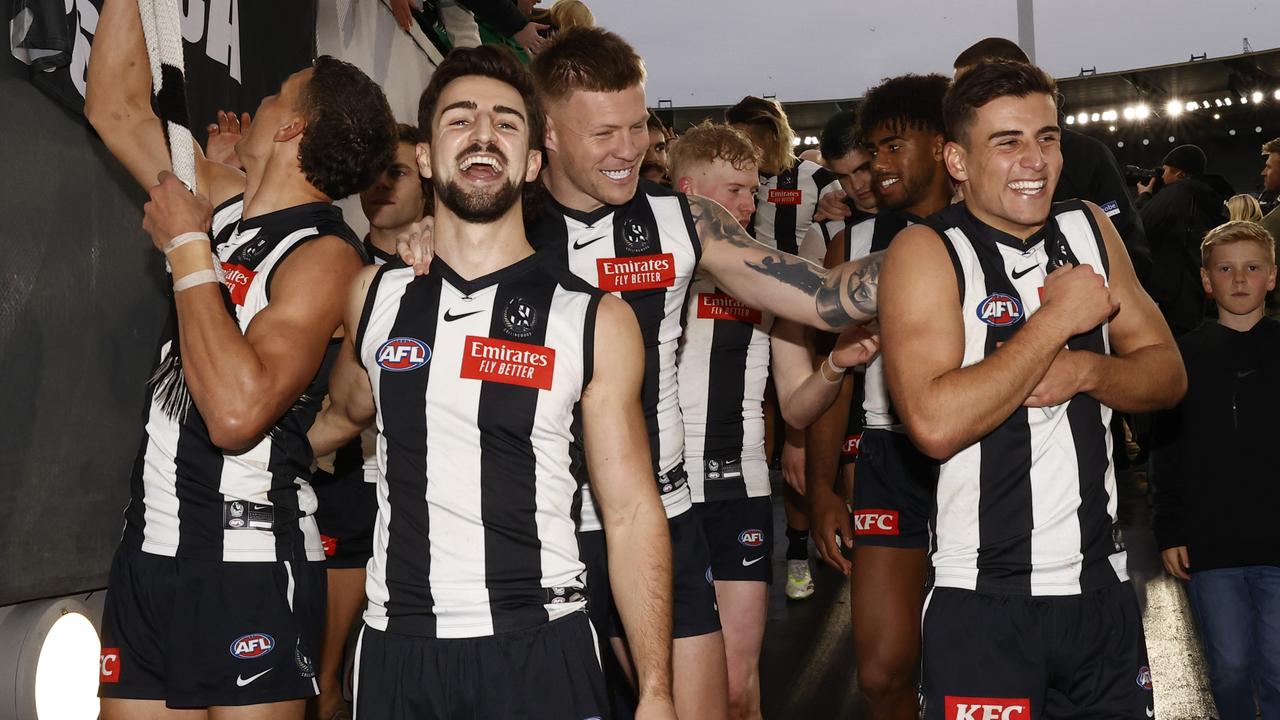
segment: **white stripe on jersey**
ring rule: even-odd
[[[892,403],[884,374],[883,359],[881,355],[877,355],[866,367],[864,382],[864,427],[887,430],[900,433],[906,430],[893,412]],[[873,216],[848,229],[848,261],[865,257],[872,252],[873,243],[878,216]]]
[[[816,211],[819,198],[823,195],[839,188],[838,182],[830,172],[818,164],[808,160],[799,160],[796,169],[796,189],[800,194],[798,199],[788,195],[786,190],[778,187],[781,175],[762,177],[757,196],[757,209],[752,222],[755,238],[762,243],[788,251],[802,246]],[[781,209],[795,210],[794,245],[780,241],[776,238],[777,218]],[[806,258],[818,264],[823,263],[820,255],[815,258]]]

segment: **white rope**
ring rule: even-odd
[[[195,159],[195,142],[189,127],[189,115],[186,104],[183,46],[178,0],[138,0],[140,17],[147,47],[153,82],[153,88],[161,120],[165,123],[173,171],[193,192],[196,188]]]

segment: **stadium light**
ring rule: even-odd
[[[1214,113],[1213,118],[1215,120],[1221,119],[1220,118],[1220,114],[1218,113]]]
[[[1115,132],[1117,129],[1118,128],[1114,125],[1110,125],[1109,127],[1109,131],[1111,132]]]
[[[1233,101],[1231,97],[1228,97],[1224,98],[1224,104],[1228,106],[1229,106],[1233,105]]]
[[[1101,118],[1100,113],[1095,112],[1091,114],[1090,119],[1093,122],[1098,122]]]
[[[1068,125],[1075,125],[1075,116],[1071,115],[1065,115],[1065,123]]]
[[[1126,106],[1123,110],[1123,116],[1125,120],[1131,121],[1135,119],[1136,115],[1136,109],[1132,106]]]
[[[1251,93],[1251,98],[1254,103],[1261,103],[1264,97],[1262,92],[1256,90]]]
[[[1247,97],[1243,96],[1240,97],[1240,102],[1243,106],[1243,104],[1248,104],[1249,100]]]
[[[1190,101],[1185,104],[1185,110],[1189,112],[1199,109],[1199,103],[1194,101]]]
[[[1111,109],[1102,113],[1102,120],[1109,122],[1113,122],[1117,120],[1118,115],[1117,110]]]
[[[1177,100],[1170,100],[1167,104],[1165,109],[1167,114],[1171,117],[1175,117],[1179,115],[1183,112],[1183,105],[1181,101]]]
[[[1089,114],[1082,112],[1076,116],[1076,122],[1081,125],[1086,125],[1089,121]]]
[[[1280,89],[1277,89],[1273,94],[1274,99],[1279,100],[1280,100]]]
[[[99,715],[98,687],[101,669],[101,647],[89,608],[75,597],[34,601],[0,609],[0,646],[6,647],[6,653],[0,657],[0,716],[13,717],[19,720],[92,720]]]
[[[797,137],[793,137],[793,146],[798,146],[802,143],[801,138]]]
[[[1135,115],[1138,120],[1144,120],[1148,118],[1150,114],[1150,107],[1145,104],[1140,104],[1135,107]]]

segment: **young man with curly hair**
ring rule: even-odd
[[[106,145],[140,184],[151,189],[144,224],[170,267],[176,317],[159,350],[144,438],[135,466],[123,537],[112,564],[103,623],[102,712],[104,718],[222,717],[301,718],[307,699],[318,693],[315,677],[325,599],[324,554],[314,518],[315,496],[307,481],[313,456],[305,436],[326,391],[328,354],[342,315],[342,293],[364,262],[363,249],[332,202],[367,188],[394,156],[396,137],[394,118],[379,87],[355,67],[324,55],[286,80],[278,93],[261,101],[252,126],[236,147],[246,172],[197,157],[198,196],[172,176],[162,125],[151,109],[151,81],[137,4],[126,0],[109,0],[103,9],[88,74],[87,115]]]

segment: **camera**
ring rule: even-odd
[[[1124,165],[1124,176],[1125,182],[1129,185],[1135,185],[1139,183],[1145,183],[1149,181],[1154,177],[1159,176],[1163,174],[1161,168],[1154,169],[1144,168],[1134,165]]]

